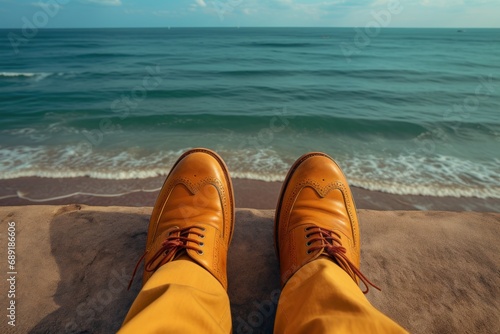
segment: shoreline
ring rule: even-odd
[[[89,177],[59,178],[25,177],[21,178],[0,180],[0,206],[35,205],[61,205],[74,203],[98,206],[130,206],[134,207],[153,206],[159,191],[164,181],[165,175],[152,178],[123,180],[94,179]],[[455,211],[500,212],[500,199],[494,199],[442,197],[411,195],[400,195],[368,190],[352,186],[352,192],[358,209],[384,210]],[[256,180],[233,178],[233,183],[235,194],[236,208],[275,209],[282,182],[269,182]]]

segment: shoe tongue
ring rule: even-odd
[[[194,261],[190,258],[185,249],[184,249],[180,251],[176,255],[173,260],[185,260],[192,261],[192,262]]]
[[[309,227],[312,229],[316,228],[320,228],[324,230],[329,230],[333,227],[332,226],[331,222],[326,221],[319,221],[314,217],[303,217],[303,219],[297,224],[305,227]]]
[[[329,255],[325,252],[323,251],[318,257],[318,259],[326,259],[331,261],[338,265],[342,268],[344,269],[342,265],[340,264],[336,258]]]

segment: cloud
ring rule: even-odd
[[[275,0],[275,4],[276,4],[280,7],[285,8],[289,10],[300,17],[306,15],[310,17],[317,18],[321,17],[330,13],[334,11],[338,10],[339,6],[345,6],[349,4],[344,0],[336,0],[322,1],[314,3],[299,3],[292,0]]]
[[[197,5],[201,7],[205,7],[207,6],[204,0],[196,0]]]
[[[85,2],[99,4],[97,5],[112,6],[121,6],[122,4],[121,0],[85,0]]]
[[[207,7],[207,3],[206,5],[205,0],[195,0],[195,2],[190,4],[188,8],[189,11],[194,12],[200,7]]]

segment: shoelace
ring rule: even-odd
[[[203,254],[203,250],[197,247],[187,244],[187,242],[197,243],[201,248],[205,243],[197,239],[188,238],[187,235],[192,234],[198,235],[201,239],[205,238],[203,233],[206,228],[194,225],[195,226],[190,226],[180,229],[173,230],[163,242],[161,247],[145,265],[144,270],[149,272],[153,272],[166,263],[172,261],[179,250],[186,249],[196,250],[199,254]],[[128,287],[129,290],[140,264],[144,259],[148,251],[145,251],[137,263],[134,270],[130,281]],[[162,260],[155,264],[155,261],[163,255],[164,254],[166,255]]]
[[[342,245],[339,234],[337,232],[317,227],[310,226],[305,229],[307,231],[312,231],[306,234],[306,238],[311,239],[307,242],[307,246],[312,246],[307,252],[309,254],[318,249],[324,249],[326,255],[334,260],[339,264],[347,265],[357,277],[362,281],[366,289],[362,291],[365,295],[369,290],[369,285],[381,291],[381,289],[364,276],[358,268],[349,259],[346,254],[347,250]],[[317,241],[321,241],[320,245],[313,246],[312,244]],[[313,235],[317,235],[314,238]]]

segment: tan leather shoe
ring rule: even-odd
[[[357,284],[360,278],[365,284],[367,293],[369,284],[375,286],[359,272],[360,259],[360,242],[358,222],[354,201],[346,179],[340,168],[334,160],[324,153],[313,152],[304,155],[297,160],[291,168],[283,184],[276,211],[274,231],[276,251],[280,262],[281,282],[283,287],[291,276],[304,265],[321,257],[330,258],[348,273]]]
[[[234,198],[231,180],[226,166],[222,159],[213,151],[207,149],[197,148],[183,154],[174,165],[164,183],[152,212],[148,232],[146,251],[140,261],[145,259],[145,268],[143,276],[143,285],[161,265],[181,257],[190,259],[202,266],[212,274],[223,286],[227,291],[227,282],[226,265],[228,248],[233,234],[234,216]]]

